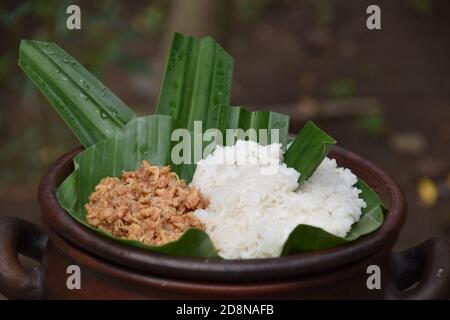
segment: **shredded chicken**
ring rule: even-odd
[[[209,205],[209,201],[194,187],[190,187],[173,172],[172,173],[169,166],[162,167],[152,166],[149,162],[144,160],[141,166],[135,171],[123,172],[121,179],[110,177],[102,179],[90,196],[89,203],[84,206],[87,212],[87,219],[90,224],[118,237],[140,241],[150,245],[161,245],[179,239],[184,232],[190,228],[195,228],[204,230],[204,226],[192,212],[198,209],[204,209]]]

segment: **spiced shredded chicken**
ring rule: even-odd
[[[192,212],[198,209],[205,208],[209,205],[209,201],[194,187],[187,186],[185,181],[179,179],[175,173],[171,171],[169,166],[162,167],[154,166],[144,160],[141,166],[135,171],[123,172],[121,179],[113,177],[103,178],[90,196],[89,203],[84,206],[87,212],[87,219],[90,224],[116,236],[128,239],[141,241],[149,245],[161,245],[179,239],[184,232],[190,228],[195,228],[204,230],[204,226]]]

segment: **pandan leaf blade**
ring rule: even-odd
[[[284,154],[284,161],[288,167],[291,167],[297,170],[301,174],[299,178],[299,184],[308,179],[314,172],[332,148],[337,142],[331,137],[315,125],[315,124],[309,120],[297,136]]]
[[[220,106],[230,104],[230,100],[233,64],[233,58],[210,37],[200,39],[175,33],[173,38],[164,72],[156,113],[172,116],[188,129],[193,130],[194,121],[201,121],[205,130],[209,128],[216,128]]]
[[[289,116],[277,112],[261,111],[255,111],[251,112],[243,107],[227,106],[221,106],[219,111],[218,126],[226,140],[227,134],[227,129],[241,129],[245,132],[249,129],[254,129],[255,137],[257,139],[250,139],[256,141],[263,145],[274,143],[281,143],[284,150],[287,144],[289,128]],[[229,141],[225,141],[224,144],[234,144]],[[268,134],[264,134],[265,131]]]
[[[21,40],[19,52],[19,65],[67,124],[85,147],[112,136],[134,117],[136,117],[135,113],[130,109],[115,95],[70,55],[54,43],[30,40]]]

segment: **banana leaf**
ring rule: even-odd
[[[220,105],[229,105],[231,89],[233,64],[233,58],[225,51],[210,37],[199,39],[175,33],[172,42],[166,64],[157,106],[156,113],[172,116],[188,129],[193,130],[194,121],[201,120],[205,130],[209,128],[217,128],[218,116]]]
[[[21,40],[19,52],[19,65],[67,124],[82,144],[86,147],[104,139],[111,137],[127,123],[137,115],[130,109],[116,96],[71,56],[54,43],[29,40]]]
[[[171,153],[174,142],[171,142],[171,135],[174,130],[182,126],[172,117],[161,115],[154,115],[132,119],[124,128],[113,136],[87,148],[74,159],[75,170],[63,183],[58,189],[57,196],[60,203],[72,217],[87,227],[103,235],[125,244],[151,251],[176,255],[212,258],[218,257],[210,238],[205,232],[197,229],[190,229],[178,240],[162,246],[150,246],[141,242],[119,238],[92,226],[88,223],[84,206],[88,201],[90,195],[102,178],[109,176],[119,177],[123,171],[136,170],[143,160],[148,160],[151,164],[163,166],[168,164],[181,177],[192,176],[192,165],[173,164],[171,160]]]
[[[172,131],[182,126],[171,117],[156,115],[134,119],[112,138],[105,140],[90,147],[75,158],[75,170],[58,189],[58,198],[62,206],[79,222],[101,234],[114,239],[125,244],[152,251],[170,254],[212,258],[218,257],[213,245],[208,235],[200,230],[189,230],[179,240],[163,246],[154,247],[146,245],[140,242],[118,238],[91,226],[87,223],[84,205],[100,180],[107,176],[120,176],[122,170],[135,170],[144,158],[153,164],[163,165],[170,164],[175,172],[182,177],[190,178],[192,173],[192,166],[181,164],[177,165],[172,163],[170,155],[174,142],[168,143]],[[357,239],[361,236],[373,232],[383,223],[383,211],[381,201],[376,193],[360,179],[356,186],[362,191],[361,197],[367,203],[367,207],[363,209],[361,218],[352,228],[345,238],[335,236],[319,228],[306,225],[299,225],[291,233],[284,245],[282,255],[287,255],[300,252],[324,249],[340,245]]]
[[[376,230],[382,225],[384,218],[384,207],[382,202],[377,193],[370,188],[365,182],[359,179],[356,185],[361,191],[360,197],[366,202],[367,207],[362,209],[362,213],[359,221],[353,224],[350,230],[345,237],[339,237],[327,232],[323,229],[308,225],[300,224],[291,232],[282,249],[282,256],[303,252],[325,249],[342,245],[355,240]]]
[[[300,184],[311,176],[329,152],[332,146],[336,144],[335,140],[320,129],[312,122],[309,120],[290,145],[284,155],[284,161],[288,167],[291,167],[300,172],[299,183]]]

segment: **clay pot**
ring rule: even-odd
[[[350,244],[326,250],[277,258],[246,260],[212,260],[164,255],[126,246],[92,232],[71,218],[58,203],[55,192],[60,183],[73,171],[72,159],[82,148],[71,151],[55,162],[43,177],[39,189],[39,199],[46,231],[31,223],[11,217],[0,218],[0,292],[10,298],[73,299],[103,299],[178,298],[182,299],[201,298],[278,298],[325,299],[330,298],[381,299],[385,298],[422,299],[449,298],[450,282],[450,246],[446,239],[435,238],[402,253],[392,253],[391,250],[397,239],[406,215],[405,199],[398,185],[383,171],[355,154],[337,146],[329,155],[341,165],[349,168],[372,187],[380,195],[388,210],[383,225],[377,231]],[[25,269],[16,257],[19,253],[37,260],[40,264],[36,269]],[[79,272],[81,289],[71,286],[72,272]],[[381,287],[370,275],[380,275]]]

